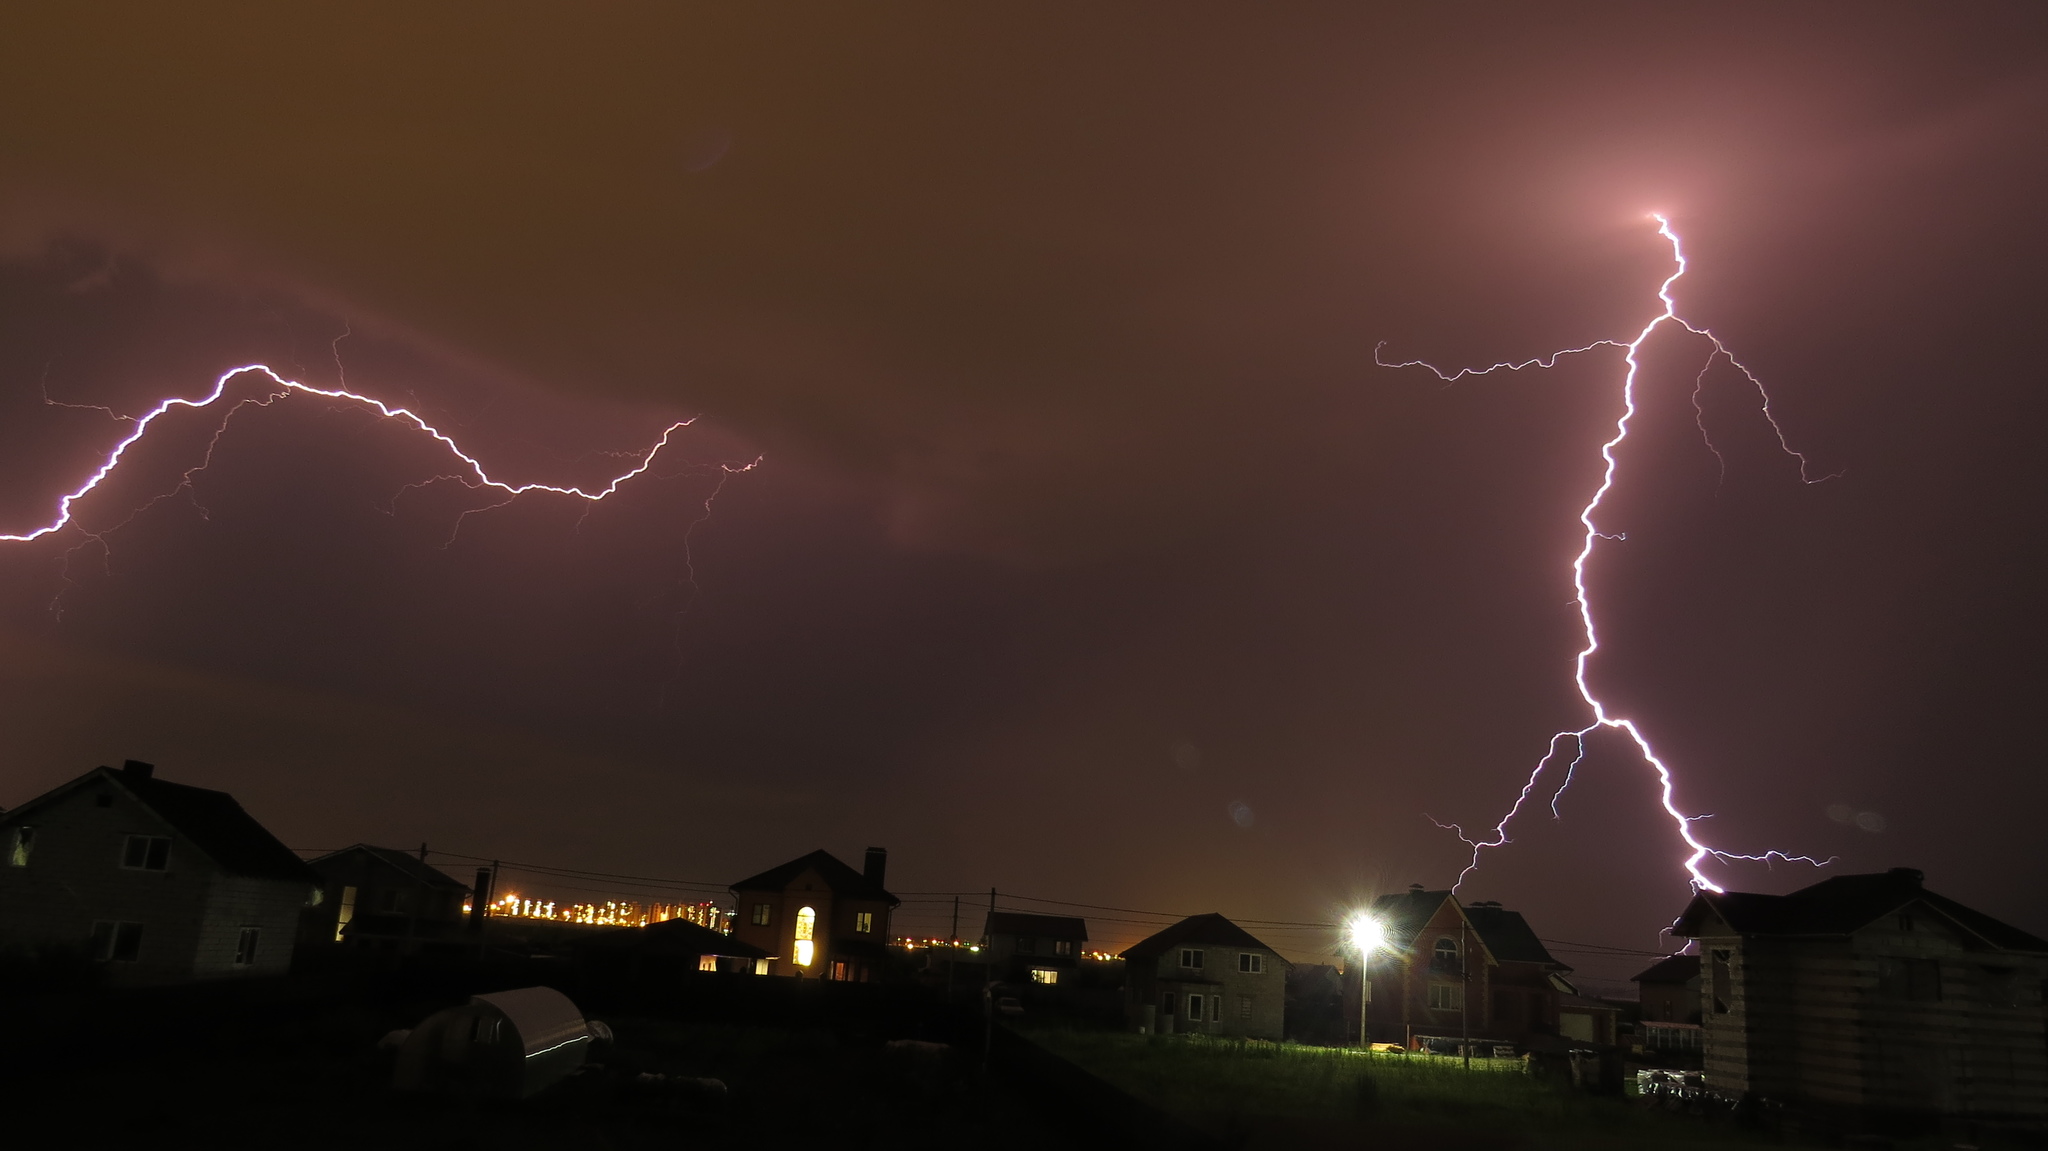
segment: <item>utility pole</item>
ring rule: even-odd
[[[1471,962],[1471,951],[1469,921],[1463,920],[1461,908],[1461,1046],[1464,1069],[1469,1072],[1471,1065],[1471,1049],[1469,1017],[1471,982],[1470,978]]]
[[[959,938],[958,933],[960,900],[957,894],[953,899],[952,921],[951,932],[949,938],[951,943],[957,946]]]

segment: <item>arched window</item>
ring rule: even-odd
[[[1459,947],[1456,939],[1446,936],[1438,939],[1434,946],[1434,966],[1436,970],[1454,972],[1459,971]]]
[[[796,916],[795,929],[795,957],[798,965],[807,967],[813,964],[815,957],[815,946],[814,941],[816,913],[813,908],[807,906],[800,909]]]

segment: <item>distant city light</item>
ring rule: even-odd
[[[527,919],[586,925],[637,927],[677,919],[684,919],[723,934],[730,934],[732,913],[711,902],[643,904],[628,900],[609,900],[602,903],[578,903],[562,904],[549,900],[528,899],[515,893],[507,893],[490,904],[490,917]]]

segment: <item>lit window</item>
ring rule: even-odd
[[[337,919],[334,938],[337,943],[344,939],[343,931],[353,918],[357,895],[357,888],[352,885],[344,887],[337,914]]]
[[[1263,955],[1258,953],[1240,953],[1239,972],[1256,974],[1263,973]]]
[[[1428,1007],[1437,1010],[1457,1010],[1463,1008],[1463,986],[1453,983],[1433,983],[1428,988],[1427,997]]]
[[[816,913],[813,908],[807,906],[800,909],[797,914],[794,934],[796,962],[801,966],[811,966],[815,958],[815,946],[814,941]]]
[[[131,835],[126,837],[122,865],[126,869],[161,871],[166,869],[171,840],[167,837]]]
[[[138,960],[144,925],[130,922],[94,921],[88,955],[95,961],[132,962]]]
[[[764,958],[754,960],[753,974],[763,976],[769,974],[769,961]]]
[[[842,959],[831,964],[830,978],[835,981],[846,981],[849,977],[849,964]]]
[[[1239,996],[1239,1018],[1245,1020],[1251,1019],[1253,1012],[1253,996]]]
[[[1059,972],[1054,970],[1040,969],[1033,969],[1030,974],[1032,982],[1042,984],[1058,984]]]
[[[751,923],[756,926],[768,926],[772,920],[772,905],[767,903],[758,903],[753,905]]]
[[[253,966],[256,960],[258,939],[260,932],[258,928],[246,927],[240,930],[233,963],[234,966],[242,967]]]
[[[698,971],[703,972],[711,972],[715,973],[718,969],[718,957],[711,955],[702,955],[700,959]]]
[[[1198,970],[1202,969],[1204,965],[1204,951],[1200,949],[1182,949],[1180,953],[1180,964],[1182,968]]]
[[[27,826],[22,826],[14,829],[13,841],[9,855],[10,867],[27,867],[33,847],[35,828]]]
[[[1073,953],[1073,941],[1069,940],[1057,940],[1054,944],[1054,954],[1058,956],[1071,956]]]
[[[1187,998],[1187,1017],[1193,1021],[1200,1021],[1203,1017],[1205,1007],[1203,995],[1191,994]]]
[[[857,912],[855,916],[855,930],[859,933],[871,933],[873,929],[873,912]]]

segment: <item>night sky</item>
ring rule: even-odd
[[[1676,294],[1769,384],[1776,419],[1827,482],[1803,485],[1738,373],[1709,372],[1694,425],[1702,340],[1666,330],[1644,348],[1641,407],[1590,577],[1605,643],[1592,681],[1656,740],[1716,846],[1841,856],[1834,870],[1923,867],[1930,887],[2037,932],[2048,927],[2041,722],[2048,623],[2043,288],[2048,192],[2048,12],[2035,5],[828,6],[692,11],[673,5],[52,9],[0,17],[0,531],[41,524],[125,428],[87,404],[135,414],[246,362],[416,407],[502,476],[602,483],[678,418],[700,417],[646,475],[601,504],[530,494],[507,506],[448,481],[445,451],[356,407],[299,397],[237,411],[189,489],[127,518],[204,458],[219,415],[167,417],[61,535],[0,548],[0,803],[16,804],[99,763],[152,759],[166,778],[229,790],[294,848],[383,843],[722,884],[821,846],[847,859],[886,844],[899,891],[977,890],[1262,920],[1328,920],[1372,892],[1452,882],[1467,850],[1430,818],[1491,826],[1557,729],[1580,726],[1569,564],[1620,396],[1617,353],[1446,385],[1373,357],[1480,365],[1636,333],[1671,265],[1648,212],[1669,214],[1694,261]],[[1544,937],[1654,950],[1688,887],[1646,768],[1603,736],[1552,820],[1541,802],[1462,890],[1527,912]],[[1784,892],[1820,877],[1808,867],[1718,866],[1729,888]],[[1299,959],[1329,954],[1328,932],[1276,928],[1268,939]],[[908,903],[898,929],[943,930],[940,904]],[[1559,952],[1599,983],[1640,965]],[[1099,916],[1098,946],[1147,933]]]

